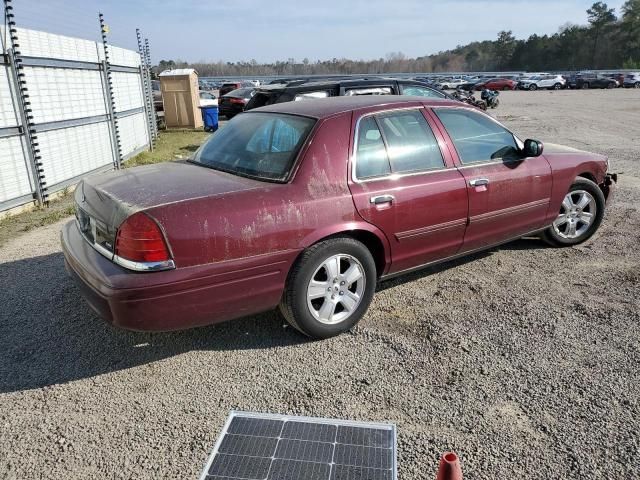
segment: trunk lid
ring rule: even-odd
[[[104,254],[112,253],[117,229],[126,218],[136,212],[160,206],[209,196],[213,197],[239,191],[256,189],[264,186],[263,182],[218,171],[185,162],[168,162],[123,170],[85,178],[75,190],[76,216],[81,230],[86,239]]]

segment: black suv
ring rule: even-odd
[[[387,78],[363,78],[351,79],[318,80],[304,80],[292,81],[285,84],[267,85],[257,88],[253,97],[246,106],[245,110],[249,110],[267,105],[307,99],[340,96],[369,95],[406,95],[453,99],[449,94],[418,81]]]
[[[575,76],[575,82],[569,82],[571,88],[583,89],[594,88],[616,88],[618,85],[618,81],[603,75],[592,73],[583,73]]]

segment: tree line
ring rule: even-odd
[[[532,35],[525,40],[515,38],[512,31],[500,31],[496,40],[475,42],[435,54],[410,59],[401,52],[394,52],[375,60],[354,60],[343,58],[311,61],[307,57],[301,61],[291,58],[273,63],[259,63],[255,60],[236,62],[200,62],[190,63],[178,60],[161,60],[155,70],[159,72],[169,68],[195,68],[201,76],[244,76],[259,75],[272,76],[295,75],[348,74],[423,73],[478,71],[552,71],[625,68],[640,69],[640,0],[627,0],[622,7],[619,15],[604,2],[596,2],[587,11],[588,25],[563,24],[554,35]]]

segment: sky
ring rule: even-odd
[[[110,29],[109,40],[112,44],[127,48],[137,49],[135,29],[140,28],[145,37],[149,38],[153,63],[163,59],[179,59],[189,61],[248,61],[254,58],[258,63],[293,58],[299,61],[306,57],[311,61],[336,58],[371,59],[384,57],[391,52],[401,52],[410,57],[423,56],[478,40],[496,39],[499,30],[512,30],[516,38],[526,38],[532,34],[554,34],[564,23],[587,24],[586,10],[594,0],[462,0],[317,0],[181,0],[13,0],[17,26],[95,40],[99,38],[97,11],[103,12]],[[623,0],[606,2],[619,13]]]

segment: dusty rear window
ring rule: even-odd
[[[316,121],[309,118],[285,114],[263,113],[245,113],[236,117],[211,137],[196,154],[193,162],[211,168],[227,172],[259,179],[281,181],[286,179],[297,155]]]

